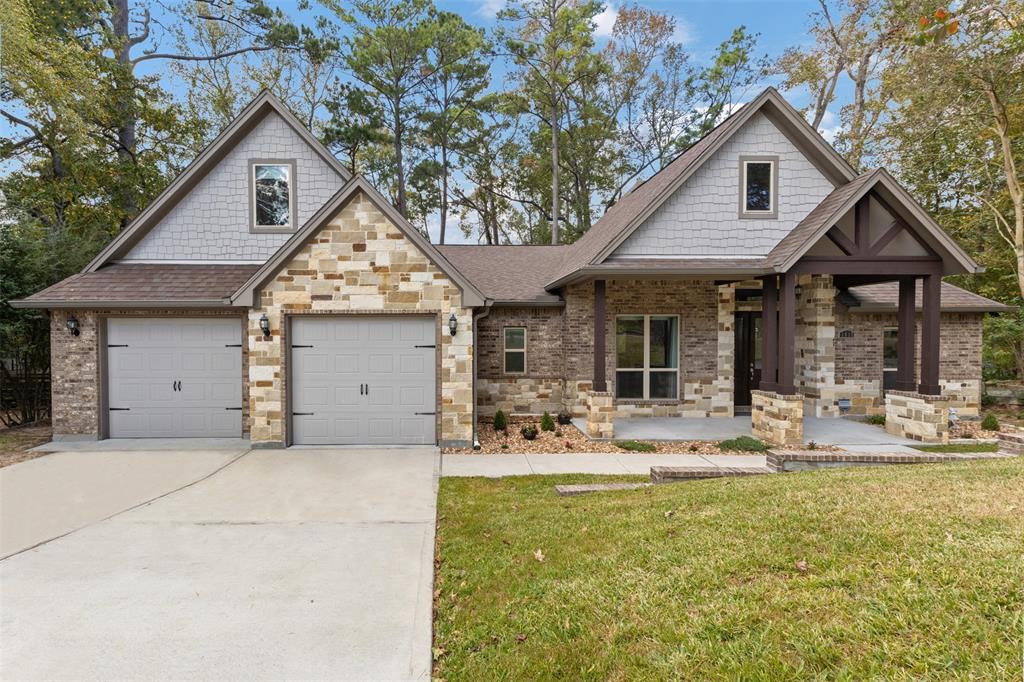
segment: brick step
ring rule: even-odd
[[[899,465],[904,464],[937,463],[971,460],[996,459],[1015,456],[1009,452],[941,453],[874,452],[870,453],[848,452],[827,452],[807,450],[769,450],[766,456],[767,466],[774,472],[849,466]]]
[[[661,483],[677,481],[706,479],[728,477],[771,474],[776,472],[767,467],[697,467],[685,466],[681,467],[663,466],[651,466],[650,471],[650,478],[653,483]]]
[[[598,492],[603,492],[627,490],[632,490],[649,487],[652,483],[598,483],[594,484],[561,484],[555,486],[556,493],[560,496],[574,496]]]

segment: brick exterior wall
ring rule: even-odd
[[[472,365],[473,359],[472,310],[462,307],[459,288],[389,221],[366,196],[357,195],[285,265],[260,294],[259,306],[249,311],[250,390],[251,436],[254,443],[276,446],[287,442],[285,411],[287,346],[285,316],[292,315],[343,313],[360,314],[430,314],[438,316],[438,329],[453,312],[458,320],[458,333],[454,338],[447,333],[439,334],[438,420],[437,433],[442,445],[468,445],[472,438]],[[264,312],[270,321],[272,337],[265,341],[258,322]]]
[[[545,411],[556,414],[564,409],[564,388],[563,317],[561,308],[494,308],[487,316],[479,320],[477,328],[477,350],[478,368],[477,403],[480,416],[492,417],[499,408],[506,413],[541,414]],[[505,374],[504,369],[504,331],[505,327],[525,327],[527,331],[526,372],[521,374]]]
[[[98,439],[101,434],[102,416],[100,412],[102,387],[104,383],[101,359],[106,350],[100,346],[105,333],[105,319],[113,317],[170,317],[197,318],[214,316],[238,318],[241,331],[244,318],[240,312],[178,309],[148,310],[79,310],[67,311],[55,310],[50,312],[51,341],[52,413],[54,439]],[[243,343],[241,384],[243,405],[242,423],[243,437],[249,433],[248,404],[248,350]],[[66,329],[66,320],[72,313],[79,322],[80,336],[72,336]]]

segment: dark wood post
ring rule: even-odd
[[[775,391],[777,386],[778,346],[778,285],[776,276],[770,276],[763,279],[762,298],[762,333],[763,337],[762,360],[762,371],[759,389],[767,391]]]
[[[921,381],[918,389],[921,394],[940,395],[939,376],[939,351],[940,329],[941,293],[941,274],[932,274],[923,278],[923,302],[922,325],[921,354]]]
[[[593,377],[593,391],[598,392],[607,392],[605,347],[606,331],[606,284],[604,280],[594,280],[594,327],[593,360],[594,364]]]
[[[899,279],[898,313],[897,370],[895,388],[902,391],[914,391],[916,387],[915,377],[916,353],[916,279],[911,276]]]
[[[795,312],[796,302],[795,289],[796,275],[791,273],[785,273],[780,276],[778,335],[778,363],[777,370],[778,374],[776,390],[779,394],[790,395],[795,394],[794,375]]]
[[[855,245],[857,254],[867,254],[869,250],[870,210],[870,196],[866,195],[856,204],[854,218]]]

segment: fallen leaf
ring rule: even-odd
[[[433,650],[433,661],[437,661],[444,655],[445,651],[442,647],[435,647]]]
[[[542,562],[545,560],[545,556],[542,551],[541,549],[537,549],[534,553],[534,557],[538,562]]]
[[[672,517],[673,515],[674,517],[675,511],[673,510],[669,510],[664,513],[664,517],[667,519]]]
[[[796,569],[802,573],[806,573],[808,570],[808,563],[804,560],[797,560],[795,563]]]
[[[527,635],[523,633],[520,633],[516,635],[516,641],[522,643],[520,642],[524,642],[527,638]]]

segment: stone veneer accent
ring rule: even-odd
[[[948,443],[949,398],[943,396],[933,396],[910,392],[890,390],[886,393],[885,404],[885,429],[887,433],[927,443]]]
[[[592,438],[610,439],[614,437],[614,431],[613,420],[615,416],[615,409],[613,395],[609,392],[602,392],[590,391],[587,398],[587,435]]]
[[[478,378],[477,391],[478,415],[492,417],[499,408],[507,414],[538,415],[548,412],[554,416],[565,409],[563,381],[559,379],[541,379],[524,377],[519,378],[485,379]]]
[[[355,314],[430,314],[438,317],[438,329],[453,312],[458,320],[458,333],[454,338],[446,332],[439,334],[439,409],[437,432],[441,445],[468,446],[472,441],[472,383],[473,369],[472,309],[463,308],[461,292],[455,284],[438,268],[363,194],[358,194],[333,217],[259,293],[259,306],[249,312],[250,392],[251,437],[254,444],[278,446],[287,442],[285,410],[287,353],[286,316],[294,315],[342,313]],[[269,318],[273,336],[265,341],[259,327],[259,318],[264,312]]]
[[[774,445],[798,445],[803,443],[803,426],[804,400],[802,394],[786,395],[766,391],[756,390],[751,392],[752,398],[752,432],[755,437]]]
[[[54,440],[97,440],[101,434],[101,387],[104,383],[105,364],[101,362],[102,355],[101,341],[105,334],[105,319],[115,317],[156,317],[164,319],[171,317],[193,318],[214,317],[237,317],[241,333],[243,319],[240,312],[232,311],[169,309],[76,310],[50,310],[51,394],[51,418]],[[248,382],[244,380],[248,372],[248,350],[242,346],[242,374],[239,378],[242,385],[243,412],[241,437],[249,433],[248,407]],[[66,319],[73,314],[79,322],[80,336],[72,336],[66,329]]]
[[[803,275],[797,281],[803,290],[795,308],[797,320],[795,334],[796,353],[795,362],[795,384],[799,392],[803,393],[808,413],[820,417],[839,417],[839,409],[836,402],[840,395],[837,390],[835,378],[835,292],[830,275]]]

